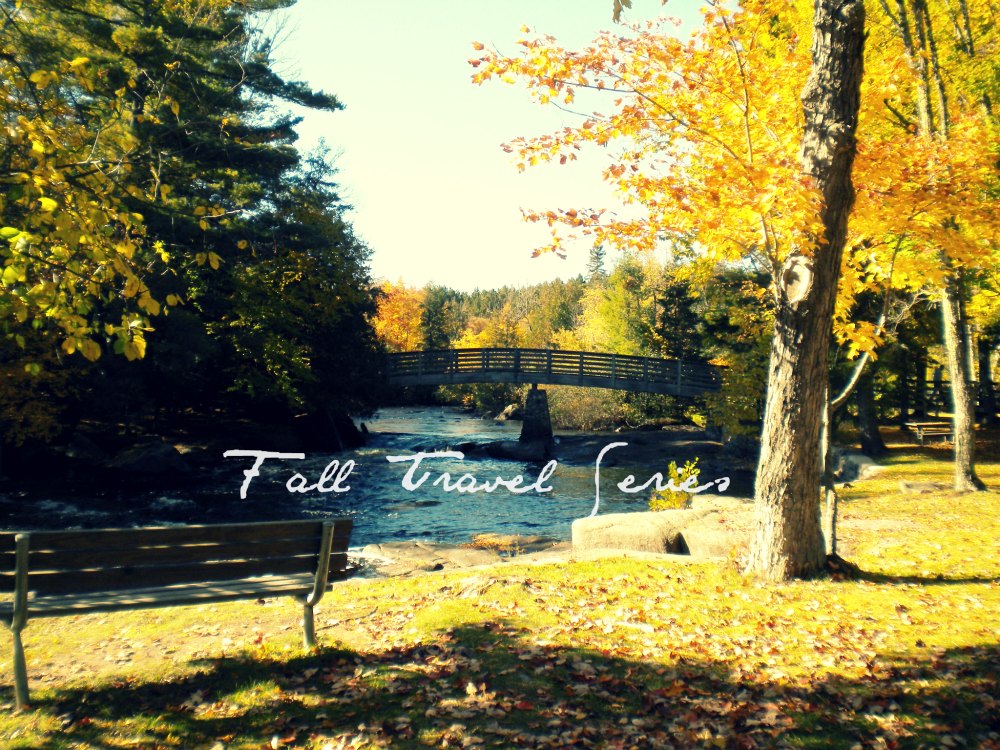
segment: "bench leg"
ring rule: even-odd
[[[316,643],[314,621],[314,610],[313,606],[305,603],[304,608],[303,622],[304,646],[307,649],[315,649]]]
[[[13,640],[13,661],[15,696],[15,701],[17,710],[27,709],[29,696],[28,689],[28,682],[25,658],[23,646],[21,638],[20,629],[12,630]]]

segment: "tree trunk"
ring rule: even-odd
[[[820,526],[820,435],[828,382],[828,358],[833,310],[849,215],[854,199],[851,171],[856,149],[855,137],[864,45],[864,8],[862,0],[816,0],[811,75],[802,96],[805,120],[802,150],[803,171],[813,177],[824,199],[820,212],[825,234],[812,248],[790,255],[776,279],[776,321],[772,342],[766,407],[755,492],[755,527],[747,569],[758,577],[774,581],[817,574],[825,564],[824,542]]]
[[[915,416],[921,420],[927,419],[928,415],[928,402],[927,369],[926,355],[924,351],[920,350],[914,358],[915,364],[917,403],[915,412]]]
[[[873,458],[882,456],[887,452],[887,448],[881,437],[879,430],[876,410],[874,388],[874,369],[870,367],[859,379],[856,390],[857,422],[861,452]]]
[[[997,402],[992,375],[992,360],[993,341],[991,337],[983,336],[978,340],[979,386],[980,404],[984,414],[983,419],[984,423],[989,426],[996,426],[1000,421],[997,417]]]
[[[837,555],[837,531],[838,501],[834,481],[834,476],[832,435],[835,431],[833,420],[835,412],[829,397],[828,389],[824,400],[825,404],[821,417],[820,442],[820,455],[821,461],[820,474],[824,500],[821,509],[821,531],[825,544],[825,552],[827,556]]]
[[[900,353],[899,380],[899,412],[897,421],[898,426],[902,428],[909,419],[910,401],[909,374],[909,366],[910,362],[909,351],[906,346],[900,346]]]
[[[974,402],[969,375],[968,349],[965,342],[965,323],[960,282],[953,271],[941,292],[941,309],[945,347],[953,404],[954,461],[954,487],[956,491],[974,491],[986,488],[975,472],[975,435]]]

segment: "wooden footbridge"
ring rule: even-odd
[[[480,348],[475,349],[431,350],[389,354],[387,369],[389,382],[399,386],[490,383],[552,384],[603,388],[689,397],[721,389],[721,379],[718,368],[703,363],[635,356],[591,352],[514,348]]]

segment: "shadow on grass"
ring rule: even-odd
[[[897,575],[871,572],[860,570],[852,575],[852,579],[878,584],[914,584],[924,586],[941,586],[967,584],[1000,584],[1000,578],[994,577],[978,576],[949,576],[940,574],[935,576],[905,575]]]
[[[864,570],[855,564],[836,555],[827,556],[826,570],[824,574],[836,581],[861,581],[877,584],[902,585],[939,586],[970,584],[1000,584],[1000,578],[987,576],[951,576],[943,574],[931,575],[904,575],[884,573]]]
[[[25,714],[26,723],[64,725],[22,747],[209,748],[219,741],[229,748],[270,746],[274,736],[281,747],[318,747],[358,738],[360,747],[464,747],[478,737],[478,746],[512,748],[621,747],[661,748],[682,747],[768,748],[787,743],[808,748],[941,746],[945,735],[963,738],[971,746],[1000,747],[1000,722],[996,708],[1000,651],[995,646],[930,653],[924,658],[872,663],[863,679],[850,681],[828,676],[796,684],[776,681],[737,663],[679,660],[640,662],[612,653],[539,644],[533,634],[499,621],[458,626],[417,645],[370,653],[325,648],[312,655],[285,658],[227,657],[199,662],[199,673],[163,683],[120,683],[92,688],[38,691],[33,713]],[[12,698],[7,687],[0,699]]]

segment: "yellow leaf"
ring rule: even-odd
[[[199,219],[198,226],[204,231],[205,231],[209,228],[208,222],[203,219]]]
[[[58,206],[57,202],[51,198],[45,197],[41,197],[39,201],[42,212],[51,212],[55,210]]]
[[[171,111],[175,116],[179,116],[180,107],[178,101],[172,100],[169,105]]]
[[[101,354],[100,346],[94,341],[90,339],[85,339],[79,342],[79,351],[87,360],[93,362],[100,358]]]
[[[89,57],[77,57],[69,62],[69,67],[74,69],[85,65],[90,62]]]
[[[203,206],[197,206],[193,212],[195,216],[203,216],[207,213],[207,209]]]
[[[213,270],[217,270],[221,264],[221,260],[220,256],[213,252],[208,252],[208,261],[210,266]]]
[[[243,250],[241,249],[246,249],[248,246],[248,242],[245,240],[241,240],[237,242],[237,248]],[[0,230],[1,233],[3,231],[1,230]]]
[[[138,293],[140,286],[139,279],[133,275],[129,275],[126,282],[123,292],[124,296],[128,298],[134,297]]]
[[[159,314],[161,309],[160,304],[147,293],[141,296],[138,303],[140,308],[154,316]]]
[[[50,71],[42,70],[33,72],[28,79],[40,89],[45,88],[50,83],[58,78],[56,74]]]

